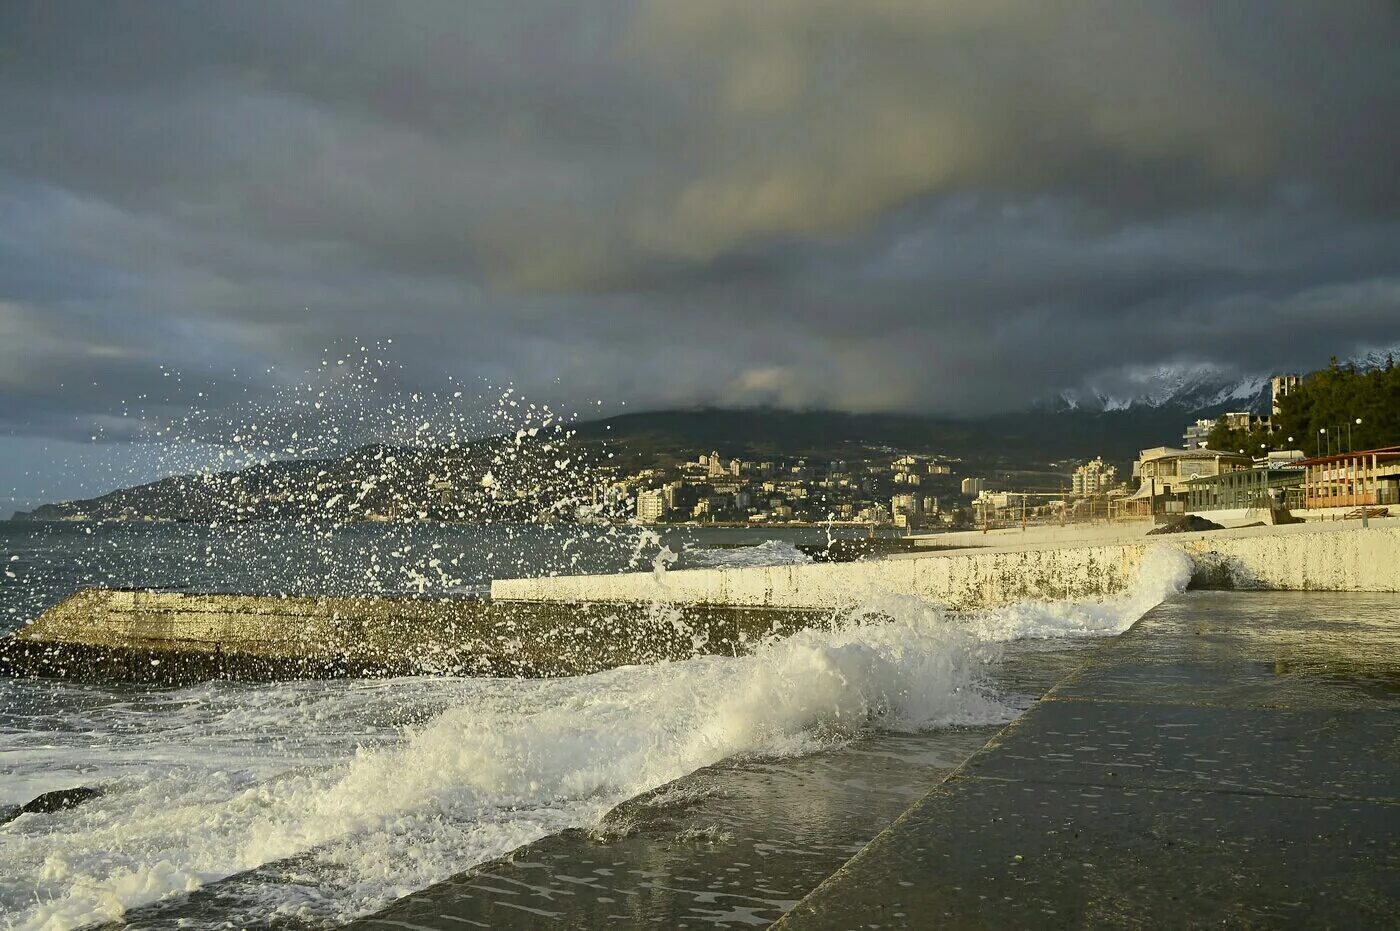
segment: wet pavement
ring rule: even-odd
[[[850,928],[1193,927],[1400,927],[1400,596],[1321,593],[1198,593],[1179,596],[1159,607],[1066,679],[793,909],[777,926],[784,929]]]
[[[873,734],[817,754],[790,758],[728,760],[620,806],[593,832],[574,831],[551,837],[401,900],[375,916],[351,925],[355,929],[562,928],[737,928],[770,925],[858,851],[911,804],[986,743],[1000,729],[995,726],[950,728],[919,734]],[[1079,665],[1101,642],[1034,641],[1011,645],[992,673],[996,690],[1028,704]]]

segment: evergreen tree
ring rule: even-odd
[[[1280,400],[1280,410],[1269,429],[1229,430],[1221,422],[1207,439],[1210,448],[1259,455],[1261,445],[1270,449],[1299,448],[1310,456],[1329,452],[1361,450],[1400,445],[1400,370],[1389,357],[1383,367],[1367,371],[1358,370],[1354,364],[1340,365],[1334,356],[1327,368],[1309,374],[1300,386]]]

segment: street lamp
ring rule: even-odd
[[[1328,430],[1324,427],[1319,429],[1320,438],[1318,444],[1318,452],[1321,456],[1323,438],[1327,439],[1327,450],[1330,455],[1330,438],[1325,438]]]

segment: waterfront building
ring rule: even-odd
[[[1140,487],[1149,480],[1155,480],[1159,491],[1198,477],[1251,468],[1254,463],[1249,455],[1207,449],[1193,450],[1176,449],[1168,447],[1156,447],[1141,451],[1139,458],[1133,463],[1133,478]]]
[[[912,514],[916,514],[920,512],[920,500],[918,495],[914,494],[898,494],[891,497],[891,511],[896,512],[902,510]]]
[[[1297,466],[1277,468],[1263,466],[1190,479],[1186,484],[1186,511],[1201,512],[1216,510],[1265,510],[1277,505],[1292,509],[1303,507],[1303,487],[1305,471]]]
[[[1254,468],[1251,456],[1206,449],[1192,450],[1156,447],[1143,450],[1133,465],[1133,478],[1138,490],[1121,502],[1120,515],[1144,517],[1160,514],[1185,514],[1187,491],[1186,484],[1194,479]]]
[[[637,496],[637,520],[642,523],[655,523],[660,519],[665,510],[665,504],[664,491],[661,489],[640,491]]]
[[[883,524],[888,522],[890,518],[888,514],[883,507],[877,504],[873,504],[859,510],[856,515],[856,519],[864,523],[877,524]]]
[[[1265,465],[1270,468],[1281,468],[1296,467],[1301,468],[1301,462],[1308,457],[1303,450],[1296,449],[1292,450],[1268,450],[1265,456],[1256,458],[1256,465]]]
[[[1305,476],[1303,487],[1304,507],[1311,508],[1386,506],[1400,504],[1400,445],[1383,448],[1316,457],[1300,461]]]

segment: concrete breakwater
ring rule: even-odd
[[[774,631],[789,631],[821,621],[803,612],[738,609],[721,606],[658,608],[648,605],[596,605],[498,604],[464,597],[288,597],[90,589],[75,593],[0,644],[0,673],[175,682],[212,678],[252,679],[433,674],[528,676],[576,675],[622,665],[688,657],[695,652],[742,653],[749,643]]]
[[[1163,544],[1182,546],[1196,564],[1192,582],[1194,588],[1400,592],[1400,522],[1387,521],[1365,528],[1349,523],[1277,526],[1083,543],[1062,542],[1018,546],[1008,542],[951,552],[901,554],[884,559],[833,565],[814,564],[685,570],[669,572],[498,580],[492,583],[491,596],[499,602],[613,603],[662,603],[816,610],[829,610],[860,601],[873,592],[906,593],[959,611],[1020,601],[1097,598],[1125,591],[1149,548]]]
[[[258,679],[426,674],[508,676],[576,675],[627,664],[657,662],[701,653],[739,654],[760,637],[830,623],[833,611],[881,593],[906,594],[959,611],[1028,600],[1084,600],[1125,592],[1152,546],[1179,545],[1193,558],[1195,588],[1383,592],[1400,592],[1400,521],[1365,528],[1342,524],[1270,527],[1093,542],[990,546],[954,551],[901,554],[869,561],[495,581],[491,601],[461,597],[292,597],[106,590],[78,591],[0,645],[0,673],[176,682],[213,678]]]

